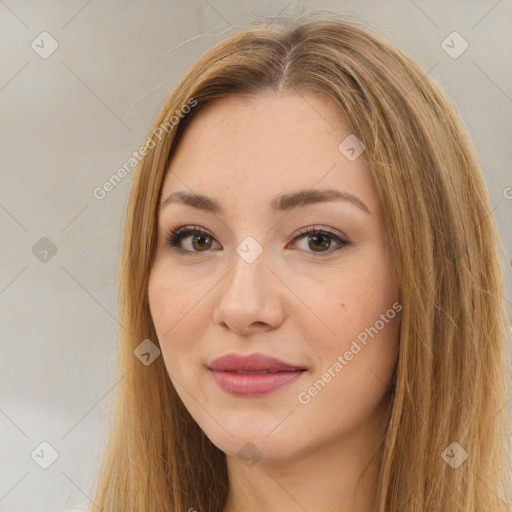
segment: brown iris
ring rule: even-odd
[[[192,245],[194,249],[200,251],[204,249],[208,249],[211,247],[212,241],[211,237],[206,235],[200,234],[196,234],[195,236],[194,234],[192,241]],[[202,245],[206,239],[208,242],[204,245]],[[196,245],[196,243],[198,240],[200,244]]]
[[[311,242],[312,239],[316,241],[313,243],[320,245],[321,250],[325,250],[329,248],[330,244],[330,238],[327,236],[323,234],[316,234],[308,237],[308,241],[310,248],[314,249],[313,248],[310,242]],[[324,243],[319,243],[318,241],[319,239],[323,239]]]

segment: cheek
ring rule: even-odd
[[[350,268],[349,271],[333,275],[328,288],[314,300],[320,316],[328,327],[339,336],[355,335],[354,329],[362,330],[375,322],[394,302],[396,298],[396,290],[392,276],[388,269],[382,269],[378,266],[368,265]]]
[[[199,316],[201,309],[197,307],[198,300],[197,291],[181,278],[173,276],[163,268],[157,266],[151,272],[148,284],[148,298],[151,315],[161,350],[164,362],[171,379],[176,378],[177,382],[173,381],[175,386],[180,382],[188,382],[190,369],[194,367],[194,356],[200,337],[197,330],[201,320]]]
[[[161,349],[163,359],[170,378],[182,400],[186,400],[181,386],[185,384],[185,389],[190,386],[190,370],[197,363],[194,359],[194,350],[199,338],[192,325],[198,326],[199,322],[197,314],[199,310],[193,306],[198,303],[194,295],[194,288],[187,285],[184,279],[170,273],[163,265],[153,267],[148,282],[148,297],[151,315]]]
[[[359,387],[360,380],[371,378],[371,369],[377,376],[388,377],[397,355],[398,319],[400,305],[396,304],[396,289],[393,277],[385,262],[369,259],[364,265],[362,258],[357,266],[353,266],[350,272],[339,273],[322,295],[317,297],[315,309],[323,323],[312,320],[302,327],[306,339],[310,341],[319,363],[318,370],[322,373],[333,365],[338,357],[347,354],[346,363],[341,373],[345,375],[344,382],[350,381],[355,389]]]
[[[151,314],[157,333],[163,342],[168,338],[175,335],[177,330],[182,329],[181,324],[186,325],[198,311],[194,311],[194,306],[197,302],[197,289],[190,285],[190,281],[184,279],[175,273],[170,272],[162,265],[155,265],[150,274],[148,284],[148,297]]]

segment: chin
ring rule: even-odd
[[[244,460],[248,466],[253,465],[259,461],[276,462],[288,459],[291,455],[297,451],[297,442],[292,440],[289,435],[285,438],[284,433],[280,436],[278,431],[273,432],[269,435],[270,430],[250,429],[243,429],[238,430],[228,429],[231,435],[223,430],[216,430],[215,434],[209,436],[209,432],[205,432],[214,445],[228,456]]]

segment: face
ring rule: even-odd
[[[397,326],[399,306],[375,191],[365,162],[346,146],[338,147],[352,132],[342,116],[328,100],[313,90],[302,96],[265,94],[244,98],[231,96],[215,103],[196,117],[184,134],[163,184],[158,223],[158,246],[149,281],[148,293],[151,313],[169,377],[190,414],[214,444],[228,455],[247,455],[274,461],[288,459],[329,445],[378,420],[397,357]],[[243,364],[235,360],[232,366],[215,365],[215,359],[233,353],[240,356],[261,355]],[[267,361],[262,355],[272,357],[290,366]]]

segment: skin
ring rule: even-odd
[[[377,479],[381,452],[375,443],[389,403],[387,391],[397,359],[398,314],[381,329],[335,376],[306,405],[298,400],[299,393],[306,391],[348,350],[358,334],[374,324],[396,301],[397,294],[375,191],[363,157],[350,162],[337,147],[352,132],[340,112],[316,90],[300,94],[267,92],[248,97],[231,96],[216,102],[197,116],[184,135],[162,186],[162,204],[171,193],[182,191],[203,194],[219,201],[225,211],[221,214],[206,213],[187,205],[172,203],[160,210],[158,222],[158,246],[149,281],[150,308],[168,373],[187,409],[212,442],[226,454],[230,489],[224,512],[321,510],[363,512],[378,510]],[[206,365],[230,351],[243,354],[262,353],[309,369],[299,379],[272,393],[257,397],[239,397],[223,391],[214,381]],[[268,204],[278,194],[326,188],[352,193],[367,205],[369,214],[348,201],[330,200],[275,214]],[[190,235],[181,241],[182,253],[166,244],[167,232],[174,226],[198,225],[212,235],[202,240]],[[329,228],[350,243],[339,249],[334,238],[311,239],[312,234],[295,239],[296,230],[310,226]],[[250,264],[236,253],[236,247],[251,235],[264,251]],[[251,463],[236,454],[244,447],[253,454]]]

